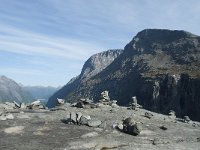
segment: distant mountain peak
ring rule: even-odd
[[[189,32],[182,30],[177,30],[161,29],[145,29],[143,30],[139,32],[137,32],[139,33],[135,36],[139,38],[139,37],[146,38],[144,37],[148,38],[152,38],[156,40],[170,38],[168,39],[173,39],[173,40],[181,38],[191,37],[195,37],[197,36]]]
[[[0,76],[0,102],[5,101],[11,101],[11,102],[15,100],[15,101],[22,102],[29,102],[33,100],[33,98],[30,94],[30,93],[27,92],[22,89],[22,87],[13,80],[3,75],[4,76]]]
[[[103,52],[92,55],[84,64],[81,73],[77,77],[73,78],[63,87],[51,97],[50,98],[47,104],[48,107],[54,107],[57,103],[57,98],[64,98],[71,93],[75,91],[74,90],[78,88],[80,84],[86,82],[93,77],[99,73],[112,63],[123,51],[122,49],[109,49],[111,50],[103,51]]]

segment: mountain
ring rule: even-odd
[[[151,29],[145,29],[137,34],[124,48],[124,52],[102,71],[85,81],[80,83],[70,94],[66,93],[64,96],[67,101],[75,101],[82,97],[91,97],[96,101],[98,101],[101,92],[105,90],[109,90],[111,99],[116,99],[120,105],[127,105],[131,99],[132,96],[137,96],[138,102],[140,104],[146,109],[165,114],[169,112],[171,109],[175,111],[177,116],[180,117],[187,115],[194,120],[200,120],[200,91],[199,93],[200,85],[200,36],[195,35],[185,31],[179,30]]]
[[[22,89],[20,85],[17,84],[14,80],[10,79],[5,76],[0,76],[0,102],[14,102],[12,101],[21,102],[29,102],[33,100],[33,97],[27,92]]]
[[[49,98],[51,96],[62,87],[56,87],[46,86],[48,87],[40,86],[22,86],[23,90],[28,92],[36,99],[44,99],[42,100],[47,101]]]
[[[69,95],[75,92],[76,89],[85,82],[90,79],[97,74],[102,71],[116,59],[123,51],[124,50],[118,49],[113,49],[115,50],[110,50],[99,53],[92,56],[86,61],[79,76],[76,77],[72,79],[62,88],[49,98],[49,100],[47,104],[47,107],[54,107],[57,103],[57,98],[64,98]]]

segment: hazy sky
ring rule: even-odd
[[[118,48],[122,48],[140,31],[146,28],[156,28],[177,29],[186,30],[195,34],[200,35],[200,0],[0,0],[0,75],[5,75],[25,85],[50,85],[54,86],[66,84],[71,78],[79,74],[84,63],[91,55],[109,49]]]

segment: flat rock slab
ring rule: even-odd
[[[88,126],[93,127],[99,127],[97,126],[101,125],[102,122],[99,120],[89,120],[88,122]]]
[[[16,127],[11,127],[4,129],[4,132],[8,134],[19,134],[23,132],[24,128],[24,126],[14,126]]]
[[[141,109],[137,111],[129,110],[124,107],[117,108],[115,112],[110,112],[110,108],[104,112],[101,108],[89,109],[83,109],[67,106],[67,111],[58,110],[56,111],[46,111],[42,112],[41,110],[21,113],[14,113],[15,118],[11,120],[0,121],[0,149],[5,150],[46,150],[88,150],[92,149],[97,150],[110,149],[117,150],[130,150],[134,149],[143,150],[147,149],[151,150],[160,149],[173,149],[194,150],[200,148],[200,127],[198,121],[195,127],[191,124],[180,122],[175,123],[170,120],[164,120],[167,116],[159,114],[153,113],[154,117],[147,119],[143,114],[148,111]],[[127,134],[120,130],[112,127],[122,123],[122,119],[130,117],[137,122],[142,122],[143,129],[140,135],[136,136]],[[68,118],[70,112],[79,112],[86,116],[90,116],[94,127],[90,127],[87,125],[83,125],[65,124],[60,120]],[[167,131],[159,128],[163,125],[167,126]],[[107,123],[102,127],[98,125],[103,123]]]

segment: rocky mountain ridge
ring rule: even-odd
[[[146,109],[155,111],[161,113],[166,113],[171,109],[176,111],[177,116],[181,117],[185,115],[189,116],[194,120],[200,120],[200,109],[200,97],[199,93],[200,85],[200,37],[185,31],[179,30],[148,29],[147,29],[145,29],[137,34],[124,48],[124,52],[103,70],[86,81],[81,83],[74,91],[68,94],[63,91],[64,97],[67,101],[72,102],[84,97],[92,97],[94,101],[98,101],[99,94],[103,91],[106,90],[110,91],[110,95],[112,99],[117,99],[120,105],[127,105],[130,101],[130,97],[135,96],[138,98],[138,102]]]
[[[95,54],[88,59],[85,63],[79,76],[76,77],[72,79],[62,88],[58,91],[51,97],[50,98],[47,104],[48,107],[54,107],[57,103],[57,98],[63,98],[67,95],[74,92],[74,90],[78,88],[83,82],[85,82],[91,78],[96,75],[103,70],[109,65],[121,54],[123,50],[119,49],[114,49],[116,50],[110,50]]]
[[[0,76],[0,102],[11,102],[15,101],[20,102],[29,102],[33,100],[33,98],[30,94],[30,93],[27,92],[22,89],[21,86],[18,85],[14,80],[10,79],[5,76]]]

